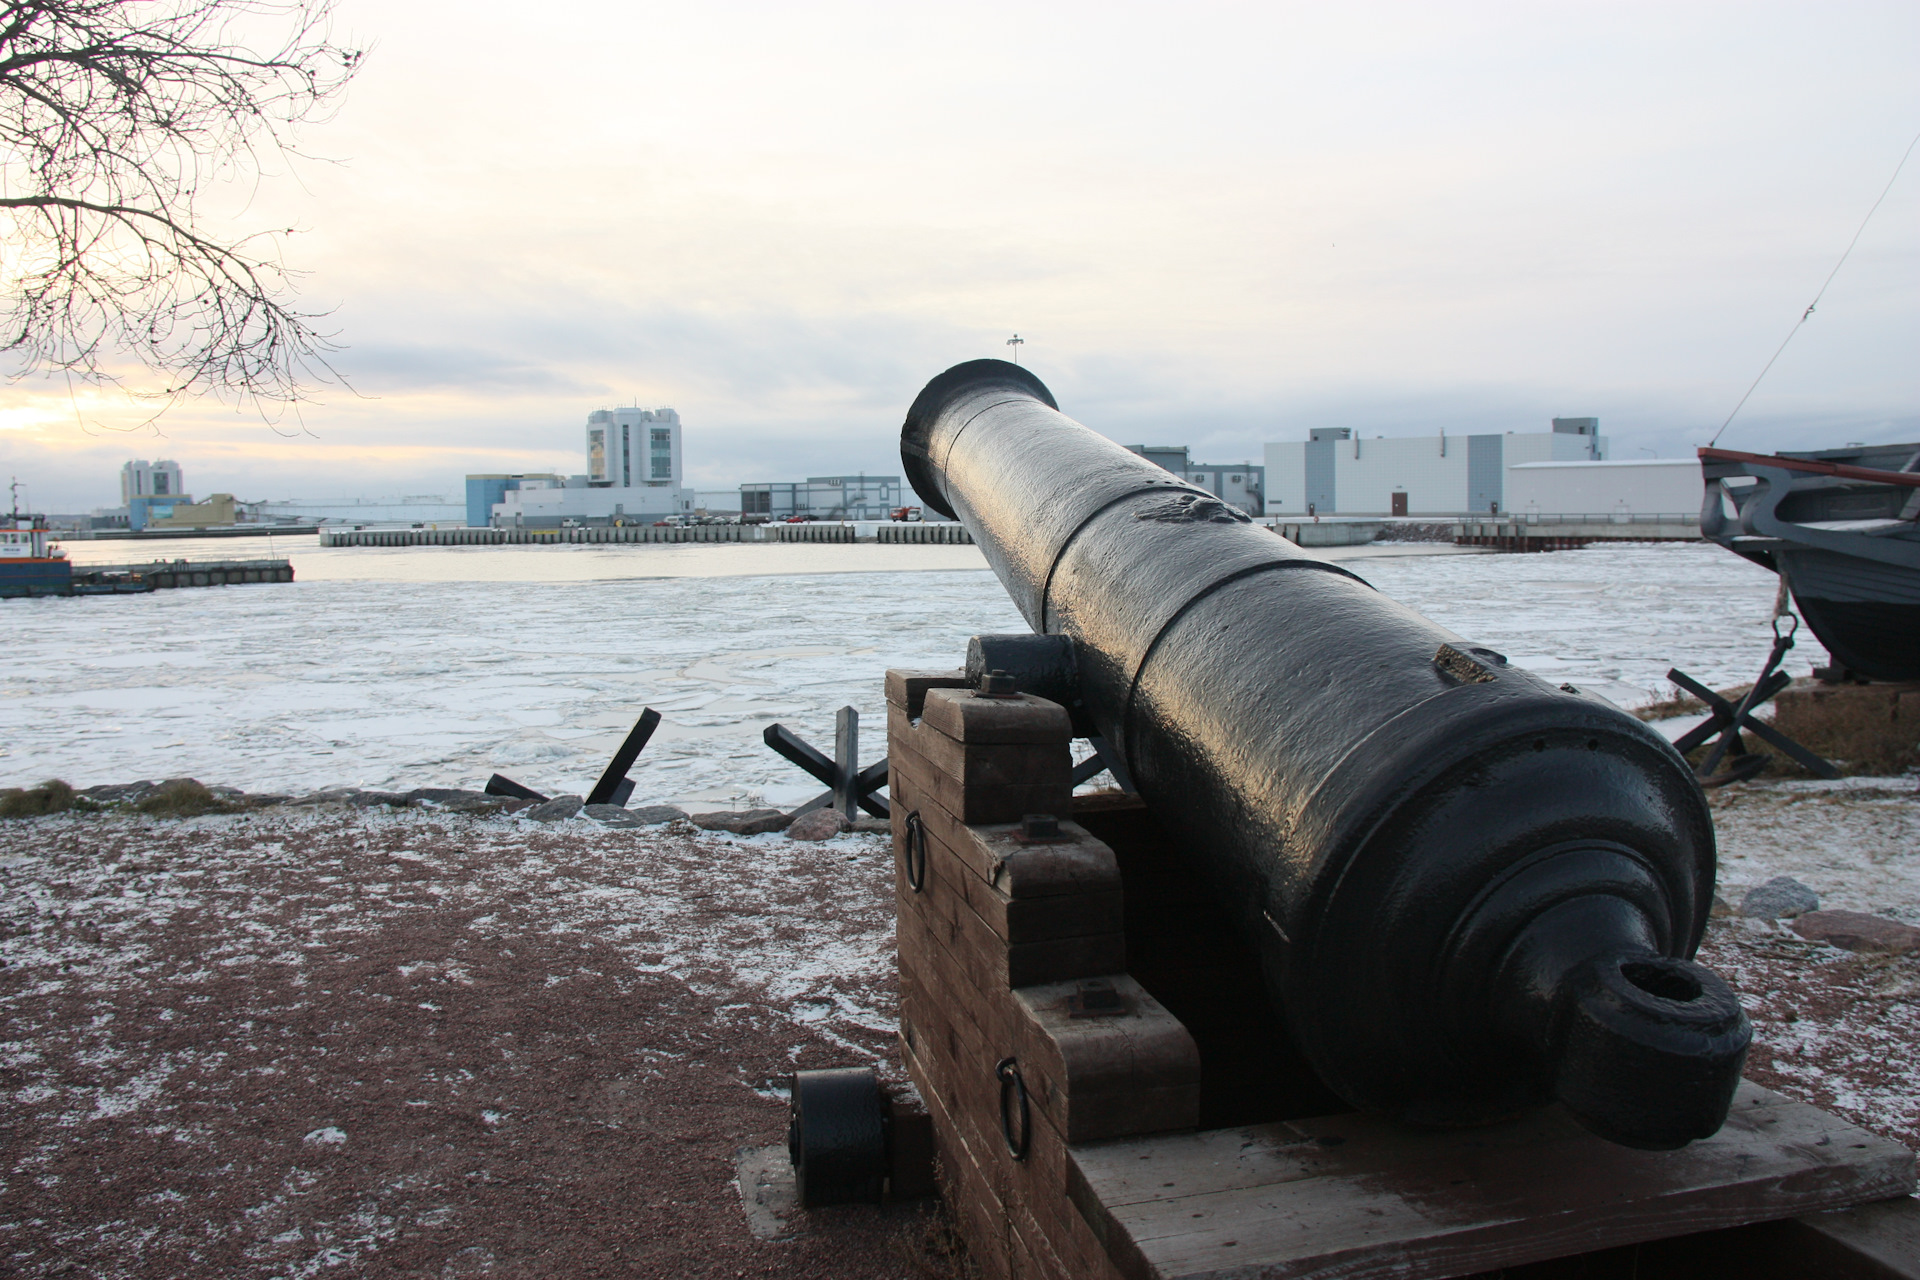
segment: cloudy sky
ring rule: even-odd
[[[121,399],[28,382],[0,388],[0,461],[46,510],[116,503],[118,465],[129,456],[177,458],[193,492],[276,498],[456,492],[466,471],[580,470],[584,414],[603,404],[674,405],[684,416],[688,470],[701,487],[861,470],[897,474],[897,424],[918,387],[951,362],[1004,353],[1011,333],[1069,413],[1125,442],[1189,443],[1204,460],[1258,459],[1261,445],[1331,424],[1387,435],[1543,429],[1551,415],[1599,415],[1617,456],[1680,455],[1712,434],[1825,278],[1920,126],[1920,6],[1891,4],[822,4],[342,1],[337,33],[374,49],[337,116],[305,137],[326,158],[262,188],[234,226],[301,225],[288,247],[307,305],[330,310],[353,391],[333,390],[280,428],[212,403],[177,408],[154,435],[113,432],[140,416]],[[1915,155],[1821,304],[1721,443],[1755,449],[1920,437],[1920,155]]]

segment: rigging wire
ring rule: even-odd
[[[1920,141],[1920,134],[1916,134],[1903,153],[1888,182],[1868,212],[1836,264],[1801,316],[1788,331],[1786,336],[1708,443],[1710,448],[1718,440],[1799,330],[1814,313],[1819,302],[1849,256],[1874,215],[1892,189],[1907,161]]]

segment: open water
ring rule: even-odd
[[[165,591],[146,596],[5,601],[10,656],[0,676],[0,786],[60,777],[79,785],[188,775],[253,791],[480,785],[496,769],[546,793],[584,792],[645,704],[662,711],[664,724],[634,770],[635,803],[794,804],[818,787],[762,745],[761,730],[776,720],[830,751],[835,708],[860,709],[867,761],[885,750],[881,675],[887,667],[956,667],[969,635],[1025,628],[974,547],[755,545],[319,549],[309,539],[73,544],[75,562],[291,556],[296,583]],[[1717,687],[1752,679],[1767,652],[1774,577],[1709,544],[1626,544],[1544,554],[1444,554],[1450,547],[1377,545],[1331,552],[1384,592],[1518,664],[1631,705],[1667,695],[1664,672],[1675,664]],[[1790,665],[1799,674],[1826,655],[1809,639]]]

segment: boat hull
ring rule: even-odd
[[[1706,490],[1701,519],[1702,534],[1728,549],[1777,572],[1790,589],[1798,614],[1839,666],[1866,678],[1893,681],[1920,680],[1920,521],[1920,445],[1909,444],[1766,456],[1701,449]]]
[[[1831,551],[1797,548],[1774,551],[1773,560],[1791,588],[1799,614],[1837,663],[1871,679],[1898,681],[1920,679],[1920,571],[1883,563],[1863,561]]]
[[[73,574],[70,563],[62,558],[10,557],[0,559],[0,597],[11,597],[69,593]]]

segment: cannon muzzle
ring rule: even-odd
[[[1103,735],[1158,818],[1181,842],[1261,956],[1268,989],[1295,1041],[1328,1085],[1353,1104],[1429,1124],[1481,1124],[1557,1098],[1594,1132],[1630,1146],[1668,1149],[1714,1133],[1724,1120],[1752,1032],[1727,983],[1691,960],[1705,928],[1715,872],[1712,821],[1697,782],[1667,741],[1605,700],[1547,682],[1380,594],[1359,577],[1254,524],[1245,513],[1065,417],[1037,376],[989,359],[956,366],[931,381],[911,406],[901,435],[904,467],[925,504],[964,523],[1035,633],[1072,638],[1077,717]]]

